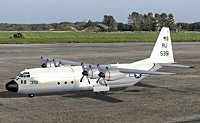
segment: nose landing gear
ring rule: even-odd
[[[35,97],[34,96],[34,94],[32,93],[27,95],[31,98]]]

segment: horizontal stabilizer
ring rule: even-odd
[[[176,73],[161,72],[149,71],[142,70],[132,69],[127,69],[121,68],[118,70],[122,73],[131,73],[140,74],[144,74],[157,75],[172,75]]]
[[[188,66],[176,64],[162,63],[160,63],[161,66],[166,67],[172,67],[185,68],[194,68],[194,66]]]

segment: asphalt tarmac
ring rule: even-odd
[[[40,58],[41,56],[67,60],[80,61],[95,64],[124,63],[129,63],[149,57],[150,54],[153,48],[154,43],[96,43],[92,44],[88,43],[80,44],[73,43],[67,44],[1,44],[0,47],[0,122],[4,123],[13,122],[46,122],[50,123],[61,122],[123,122],[179,122],[187,123],[192,122],[200,122],[200,42],[191,42],[173,43],[175,61],[181,64],[186,65],[197,66],[193,69],[173,68],[163,68],[158,71],[178,73],[175,75],[162,76],[158,75],[152,75],[144,79],[135,86],[129,87],[124,90],[110,92],[106,95],[97,95],[91,92],[84,91],[80,92],[70,92],[47,94],[37,95],[33,98],[30,98],[26,95],[21,95],[6,91],[5,84],[17,75],[18,73],[26,68],[40,67],[41,63]]]

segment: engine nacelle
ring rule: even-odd
[[[127,75],[120,72],[117,70],[112,70],[110,71],[106,71],[105,75],[105,79],[108,81],[112,81],[115,80],[120,79],[126,76]],[[99,73],[98,69],[92,69],[94,70],[89,70],[88,73],[88,77],[91,79],[95,79],[99,78]]]
[[[99,72],[98,69],[92,69],[88,71],[88,77],[91,79],[96,79],[100,76],[98,76]]]
[[[47,68],[54,68],[55,66],[53,62],[48,62],[46,65]]]
[[[105,78],[107,81],[111,81],[120,79],[126,76],[127,75],[118,71],[120,70],[110,70],[112,71],[107,71],[105,74]]]

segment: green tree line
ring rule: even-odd
[[[128,23],[117,23],[113,16],[111,15],[104,15],[103,20],[100,22],[93,22],[90,20],[87,22],[77,22],[73,23],[69,22],[54,23],[46,24],[16,24],[0,23],[0,31],[88,31],[99,32],[124,31],[158,31],[164,26],[168,27],[172,30],[177,31],[200,31],[200,22],[192,23],[175,23],[173,14],[169,13],[171,14],[161,13],[162,14],[156,13],[154,14],[150,12],[146,14],[141,14],[137,12],[132,12],[132,13],[128,15]]]
[[[128,23],[131,27],[132,31],[157,31],[161,29],[161,27],[168,27],[172,30],[176,29],[175,28],[175,26],[174,22],[175,22],[173,18],[174,18],[172,14],[168,14],[168,15],[165,13],[159,14],[157,13],[154,15],[150,12],[146,14],[143,14],[143,15],[136,12],[133,12],[133,13],[129,15],[128,19]]]

